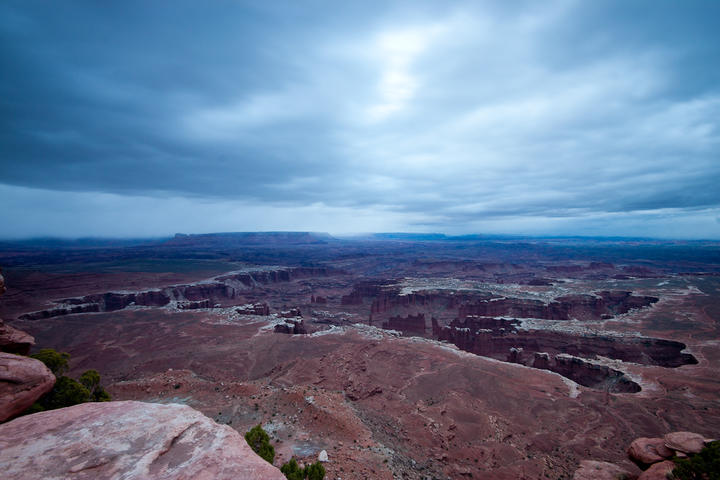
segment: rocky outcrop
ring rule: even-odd
[[[324,305],[328,303],[327,297],[319,296],[312,295],[310,300],[312,304],[315,304]]]
[[[302,313],[300,309],[296,307],[290,309],[282,311],[278,314],[279,317],[284,318],[290,318],[303,317]]]
[[[55,382],[55,375],[41,362],[32,358],[6,353],[0,353],[0,421],[4,421],[17,415],[25,410],[40,397],[52,389]]]
[[[405,317],[397,316],[389,318],[387,322],[383,322],[382,327],[383,329],[396,330],[405,333],[403,334],[424,336],[427,330],[426,325],[425,315],[421,313],[417,315],[409,315]]]
[[[175,301],[178,309],[199,308],[210,308],[218,304],[237,304],[236,300],[246,291],[269,284],[292,281],[296,279],[318,276],[327,276],[336,271],[323,267],[297,267],[283,269],[250,271],[216,277],[210,281],[194,284],[170,286],[162,289],[139,292],[109,292],[59,300],[53,308],[23,314],[19,318],[23,320],[37,320],[72,314],[119,311],[132,305],[151,307],[164,307]]]
[[[29,353],[30,349],[35,343],[34,337],[22,331],[7,325],[0,319],[0,352],[4,352],[22,355],[26,355]],[[5,282],[0,270],[0,297],[5,293]]]
[[[268,316],[270,312],[269,306],[265,303],[257,303],[253,304],[246,304],[235,309],[237,313],[245,315],[249,315]]]
[[[480,355],[503,359],[511,347],[522,348],[527,352],[545,352],[553,354],[565,353],[574,356],[593,359],[601,356],[629,362],[673,368],[690,364],[697,364],[697,360],[693,355],[682,352],[687,346],[680,342],[654,338],[584,335],[548,330],[515,330],[515,321],[502,319],[468,317],[462,320],[456,320],[446,327],[438,327],[436,333],[439,340],[449,341],[463,350]]]
[[[607,462],[588,460],[583,460],[573,476],[573,480],[627,480],[637,478],[627,470],[614,464]]]
[[[633,441],[629,447],[627,453],[632,460],[640,464],[651,464],[662,461],[673,456],[673,452],[665,446],[665,440],[662,438],[652,438],[642,437]]]
[[[667,459],[677,456],[692,456],[698,453],[708,444],[714,441],[696,433],[683,431],[668,433],[662,438],[649,438],[643,437],[635,439],[630,445],[627,450],[628,457],[637,465],[645,470],[639,475],[638,480],[667,480],[675,467],[674,462]],[[637,478],[633,475],[624,477],[602,476],[604,471],[612,472],[621,467],[605,462],[597,462],[589,460],[583,460],[575,473],[574,480],[609,478]]]
[[[20,355],[26,355],[29,353],[30,349],[35,343],[34,337],[20,330],[14,328],[6,324],[0,319],[0,352],[14,353]]]
[[[177,302],[177,308],[181,310],[204,309],[211,308],[212,305],[208,299],[193,301]]]
[[[695,454],[700,452],[708,440],[703,436],[696,433],[682,431],[669,433],[664,436],[664,445],[668,448],[686,454]]]
[[[696,364],[697,360],[690,354],[681,352],[685,347],[684,343],[660,339],[629,337],[615,337],[596,335],[583,335],[547,330],[515,330],[516,321],[486,317],[467,317],[462,320],[456,320],[446,327],[441,327],[434,321],[433,328],[439,340],[449,342],[468,352],[501,360],[556,372],[584,386],[616,393],[623,392],[630,393],[640,391],[640,386],[625,376],[623,372],[592,362],[602,357],[611,358],[629,362],[667,367],[676,367],[688,364]]]
[[[372,281],[366,281],[364,282],[360,282],[354,285],[353,290],[348,294],[341,297],[341,305],[361,305],[366,297],[373,298],[381,294],[383,290],[383,285]]]
[[[43,412],[19,418],[0,426],[0,464],[4,465],[3,478],[7,480],[27,480],[41,478],[73,478],[78,480],[103,478],[144,479],[165,479],[230,480],[258,478],[273,480],[281,480],[285,478],[281,472],[255,454],[240,435],[228,426],[220,425],[188,406],[175,404],[165,405],[128,401],[118,402],[87,403],[53,411]]]
[[[306,334],[308,333],[302,318],[298,319],[287,319],[284,323],[276,324],[274,328],[275,333],[292,334]]]
[[[638,480],[667,480],[669,475],[675,467],[675,465],[672,461],[666,460],[652,465],[638,477]]]
[[[636,393],[642,390],[640,385],[634,382],[625,376],[623,372],[601,365],[595,364],[586,360],[568,355],[561,354],[555,356],[548,369],[574,381],[579,384],[588,387],[613,393]]]
[[[571,319],[588,320],[597,320],[607,317],[626,313],[632,310],[649,306],[658,301],[657,297],[632,295],[632,292],[622,291],[602,291],[589,295],[570,295],[556,298],[551,302],[547,303],[537,300],[514,298],[507,298],[483,300],[461,306],[459,310],[459,318],[471,315],[495,317],[533,318],[553,320],[567,320]]]

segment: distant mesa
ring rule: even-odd
[[[327,233],[307,232],[230,232],[226,233],[192,234],[177,233],[173,238],[166,241],[163,245],[185,247],[190,246],[210,248],[219,247],[230,247],[240,245],[256,245],[260,246],[289,245],[327,244],[335,239]]]

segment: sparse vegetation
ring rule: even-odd
[[[39,360],[47,366],[52,372],[58,378],[64,374],[69,367],[68,363],[70,358],[69,354],[65,352],[58,352],[53,349],[41,349],[38,353],[31,355],[31,358]]]
[[[87,370],[80,376],[78,381],[63,374],[68,370],[70,355],[65,352],[58,352],[52,349],[43,349],[30,357],[41,361],[51,370],[56,377],[56,382],[52,390],[43,396],[22,414],[31,414],[46,410],[51,410],[75,405],[88,402],[95,402],[110,401],[111,397],[100,384],[101,378],[96,370]]]
[[[294,456],[290,461],[284,464],[280,469],[288,480],[323,480],[326,472],[324,467],[319,461],[309,465],[302,469],[299,466]]]
[[[676,466],[672,473],[673,477],[678,480],[720,480],[720,441],[716,441],[710,443],[699,453],[688,458],[673,458]]]
[[[303,469],[300,468],[294,456],[290,461],[281,466],[280,470],[285,476],[289,480],[304,480],[305,477]]]
[[[308,480],[323,480],[325,476],[325,469],[323,465],[319,462],[314,463],[309,465],[305,468],[305,474]]]
[[[245,434],[246,441],[252,450],[269,463],[273,463],[275,455],[275,449],[270,443],[268,434],[263,430],[260,424],[258,424]]]

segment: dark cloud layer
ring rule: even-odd
[[[714,24],[720,13],[718,2],[587,2],[564,0],[545,2],[272,2],[213,1],[59,2],[22,0],[0,3],[0,192],[16,209],[2,213],[2,224],[13,226],[3,236],[50,234],[130,235],[213,230],[305,229],[341,232],[376,230],[436,230],[454,232],[554,233],[720,237],[720,36]],[[195,214],[177,217],[178,209]]]

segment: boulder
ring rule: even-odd
[[[637,477],[624,468],[614,464],[607,462],[588,460],[583,460],[573,476],[573,480],[628,480]]]
[[[17,415],[26,409],[44,394],[51,390],[55,382],[55,375],[40,361],[32,358],[20,356],[0,351],[0,421],[4,421]]]
[[[669,473],[675,468],[675,464],[672,461],[666,460],[659,463],[655,463],[649,468],[641,474],[638,480],[667,480]]]
[[[699,453],[704,446],[705,442],[704,436],[691,432],[673,432],[665,435],[664,440],[665,446],[673,450],[689,454]]]
[[[2,269],[0,269],[0,296],[4,294],[6,290],[4,279],[1,272],[2,272]]]
[[[642,437],[633,441],[627,451],[628,456],[633,460],[642,464],[653,464],[664,460],[673,456],[673,451],[665,446],[665,440],[662,438],[652,438]]]
[[[34,337],[20,330],[14,328],[6,324],[0,319],[0,351],[22,355],[27,355],[35,342]]]
[[[328,455],[326,450],[322,450],[319,454],[318,457],[318,461],[321,462],[328,462],[329,460]]]
[[[0,426],[0,463],[3,467],[3,480],[58,479],[71,478],[79,480],[100,479],[165,479],[224,480],[251,479],[285,480],[284,475],[279,470],[256,455],[238,432],[227,426],[218,424],[191,407],[175,404],[155,404],[132,401],[89,403],[21,417]]]

